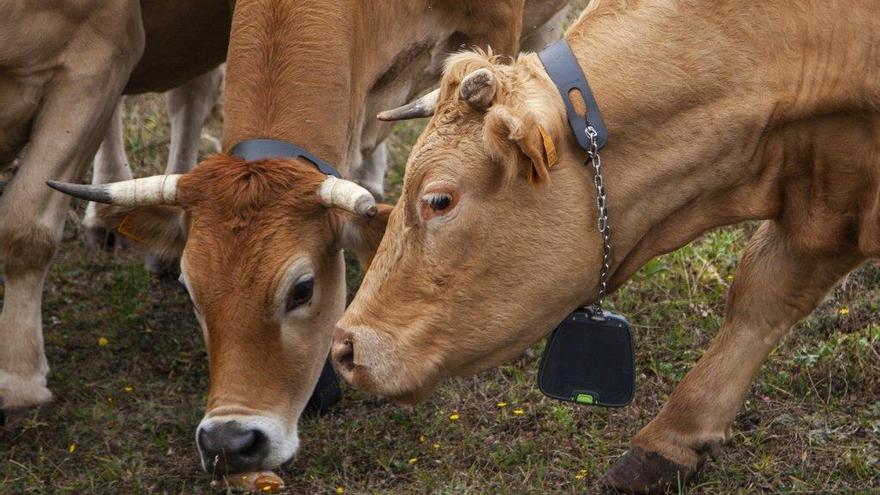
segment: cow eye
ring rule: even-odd
[[[426,196],[425,201],[427,202],[430,208],[436,212],[441,212],[449,208],[452,202],[452,198],[449,194],[443,193],[433,193]]]
[[[314,277],[311,275],[305,275],[298,280],[289,290],[286,300],[286,311],[290,312],[299,307],[310,302],[312,298],[314,287]]]

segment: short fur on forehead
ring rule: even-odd
[[[206,206],[238,216],[251,216],[272,205],[282,205],[302,209],[320,208],[321,204],[317,192],[326,176],[307,163],[281,158],[247,161],[234,156],[219,154],[210,157],[201,163],[192,171],[181,178],[179,195],[182,203],[188,206]]]

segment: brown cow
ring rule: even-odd
[[[374,219],[362,214],[373,211],[371,194],[353,183],[327,178],[307,161],[287,159],[247,161],[229,155],[230,148],[246,139],[267,138],[299,144],[349,175],[349,166],[391,131],[391,126],[372,119],[377,109],[401,103],[435,81],[446,55],[464,44],[495,47],[504,53],[515,53],[523,24],[532,29],[560,19],[555,13],[568,2],[528,2],[525,13],[522,1],[385,0],[376,2],[241,0],[236,4],[227,64],[224,149],[228,152],[203,161],[192,172],[79,189],[81,196],[129,206],[109,213],[123,221],[118,229],[151,248],[182,255],[181,269],[205,334],[209,354],[211,383],[207,411],[196,433],[204,468],[218,472],[272,469],[293,456],[298,448],[297,422],[330,349],[333,329],[345,303],[344,265],[340,247],[351,247],[366,266],[382,235],[389,208],[380,208]],[[536,22],[528,12],[529,5],[546,17]]]
[[[612,287],[618,287],[652,257],[677,249],[711,228],[747,220],[766,220],[752,239],[732,283],[724,324],[710,347],[680,384],[657,417],[632,439],[632,449],[605,475],[604,483],[624,490],[655,491],[695,472],[703,459],[730,436],[731,424],[762,362],[793,324],[811,312],[838,280],[869,257],[880,257],[880,28],[876,1],[860,0],[842,6],[827,1],[768,1],[745,6],[737,1],[606,2],[594,2],[567,35],[605,117],[611,138],[602,153],[613,229]],[[338,325],[332,356],[346,379],[363,389],[405,400],[425,397],[443,377],[479,371],[508,360],[552,330],[571,310],[595,300],[602,249],[596,225],[594,177],[568,126],[561,98],[535,54],[524,55],[511,65],[480,54],[466,53],[450,58],[434,116],[408,160],[402,197],[390,216],[387,232],[356,297]],[[554,166],[553,147],[560,161]]]

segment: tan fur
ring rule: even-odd
[[[725,323],[711,348],[679,386],[660,415],[635,438],[633,445],[658,454],[692,472],[712,444],[724,438],[751,382],[768,352],[798,319],[809,313],[839,278],[865,258],[878,256],[880,177],[880,67],[876,2],[852,1],[845,10],[832,3],[771,1],[745,7],[740,1],[661,1],[594,1],[567,36],[596,96],[610,131],[610,141],[602,154],[614,235],[612,286],[619,286],[652,257],[676,249],[711,228],[747,220],[768,220],[753,240],[732,286]],[[384,395],[405,396],[448,375],[476,372],[518,355],[576,307],[595,300],[601,255],[592,174],[567,125],[561,100],[535,55],[525,55],[509,66],[475,53],[453,57],[444,76],[437,112],[412,152],[407,168],[403,194],[361,290],[338,325],[333,353],[351,382]],[[514,119],[526,116],[547,130],[558,150],[560,162],[542,188],[530,185],[524,173],[506,181],[504,171],[524,155]],[[489,111],[478,114],[458,99],[455,89],[466,73],[489,66],[501,86]],[[441,184],[462,196],[447,220],[421,220],[418,206],[425,189]],[[361,355],[383,365],[372,369]]]

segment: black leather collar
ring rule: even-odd
[[[252,139],[240,142],[231,149],[230,153],[250,161],[271,158],[302,158],[314,164],[316,168],[324,174],[333,176],[340,179],[341,175],[336,168],[301,147],[291,143],[283,141],[271,139]]]
[[[588,126],[592,126],[597,132],[596,140],[599,150],[608,142],[608,132],[593,94],[590,89],[585,76],[566,39],[561,39],[541,51],[538,55],[549,76],[556,86],[565,105],[569,124],[580,146],[585,150],[590,151],[590,141],[585,132]],[[570,97],[570,92],[574,89],[578,89],[584,99],[587,109],[587,116],[581,116],[575,110]]]

